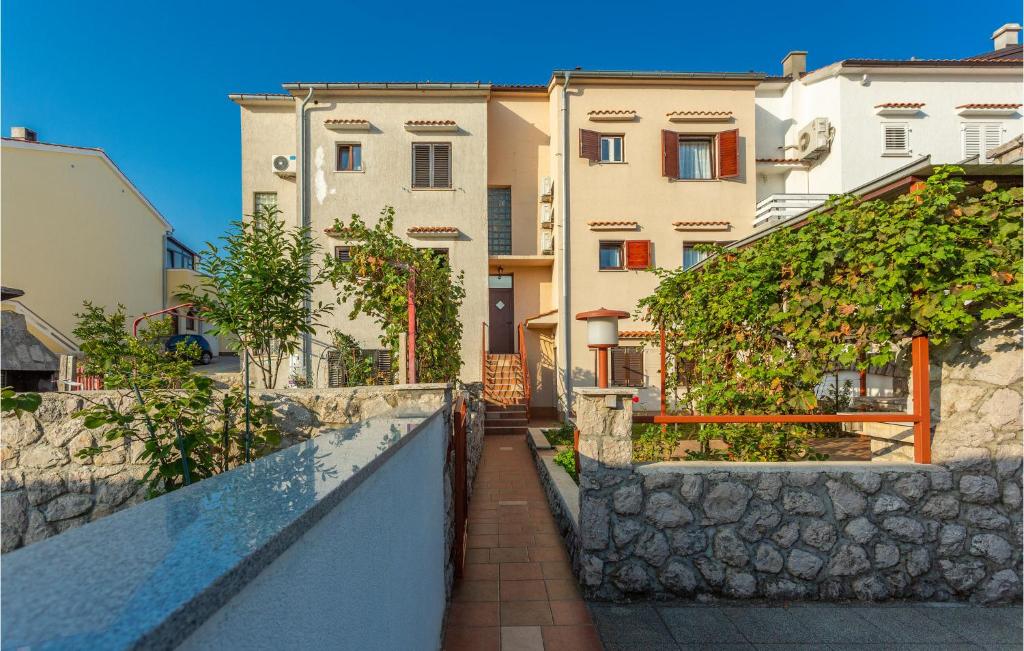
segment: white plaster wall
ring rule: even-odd
[[[434,418],[421,432],[256,577],[187,639],[178,649],[288,649],[433,650],[439,648],[445,604],[444,509],[443,467],[446,438],[443,418]]]

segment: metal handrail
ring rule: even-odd
[[[528,371],[526,347],[525,334],[525,322],[518,324],[519,350],[521,373],[524,390],[524,395],[526,411],[527,421],[529,421],[530,413],[531,391],[530,382]]]
[[[488,324],[483,321],[481,331],[482,335],[481,340],[481,394],[482,397],[486,395],[487,355],[487,336]]]

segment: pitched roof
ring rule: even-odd
[[[1007,46],[997,50],[993,50],[969,57],[967,57],[963,60],[974,61],[987,61],[1009,59],[1015,59],[1020,60],[1024,55],[1024,45],[1017,44]]]

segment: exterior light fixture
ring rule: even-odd
[[[596,310],[578,313],[575,319],[587,321],[587,342],[589,347],[598,351],[598,388],[608,388],[608,349],[618,345],[618,320],[630,317],[626,311],[610,310],[603,308]]]

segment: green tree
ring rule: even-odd
[[[286,228],[278,216],[280,212],[275,206],[258,211],[244,220],[233,222],[221,248],[209,243],[198,267],[203,275],[199,286],[185,286],[179,294],[181,300],[192,303],[199,314],[212,325],[210,333],[232,335],[259,370],[264,386],[275,388],[282,363],[288,356],[300,349],[302,334],[313,334],[324,318],[333,312],[334,304],[307,300],[315,290],[325,284],[334,286],[337,266],[333,256],[322,254],[322,247],[310,235],[308,228]]]
[[[416,350],[419,381],[424,382],[439,382],[456,380],[461,366],[461,342],[463,329],[460,310],[465,294],[463,273],[453,275],[445,261],[428,250],[418,249],[394,234],[394,208],[386,207],[381,212],[380,218],[374,226],[367,226],[358,215],[353,215],[348,224],[336,222],[334,228],[354,243],[350,261],[339,266],[339,279],[344,299],[351,304],[350,319],[364,313],[373,318],[382,331],[381,343],[395,354],[401,337],[408,329],[407,284],[411,276],[414,280],[416,316]]]

